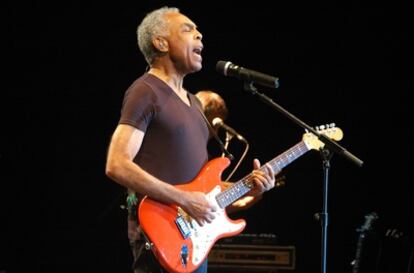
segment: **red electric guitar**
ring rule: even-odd
[[[227,217],[225,208],[249,192],[252,186],[251,176],[248,175],[224,190],[221,179],[222,172],[230,165],[229,158],[221,157],[209,161],[202,169],[195,179],[188,184],[176,185],[179,189],[190,191],[197,191],[206,193],[208,199],[215,203],[218,208],[215,218],[212,223],[206,223],[202,227],[179,207],[175,205],[165,205],[146,196],[140,203],[138,211],[139,220],[143,231],[150,244],[151,248],[161,265],[170,272],[179,273],[187,273],[195,271],[202,263],[217,240],[221,238],[233,236],[242,232],[246,224],[244,219],[233,220]],[[325,145],[313,133],[305,133],[301,141],[287,151],[268,162],[276,173],[311,149],[317,150]],[[334,140],[341,140],[343,136],[342,130],[333,126],[318,132]]]

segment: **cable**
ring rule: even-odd
[[[245,157],[249,149],[249,144],[247,140],[241,142],[244,142],[246,144],[245,147],[244,151],[242,155],[232,171],[225,180],[227,183],[232,176],[238,168]],[[229,137],[229,133],[227,131],[226,133],[226,143],[225,147],[227,147],[229,142],[230,141],[232,137]]]

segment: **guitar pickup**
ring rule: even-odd
[[[184,239],[189,238],[187,237],[191,235],[191,231],[187,223],[184,219],[183,216],[179,215],[175,220],[175,222],[181,233]]]

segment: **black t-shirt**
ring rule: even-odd
[[[153,75],[146,73],[135,81],[128,89],[125,94],[119,123],[132,125],[145,133],[142,145],[134,161],[149,173],[166,182],[173,184],[180,184],[188,182],[194,179],[208,159],[207,144],[209,132],[206,124],[200,112],[201,107],[200,103],[195,96],[189,93],[190,106],[183,102],[175,92],[163,81]]]

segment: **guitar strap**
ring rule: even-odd
[[[206,123],[208,128],[210,132],[218,143],[222,152],[223,153],[231,160],[235,159],[234,158],[234,156],[227,150],[217,134],[213,128],[207,117],[205,116],[204,112],[200,107],[198,103],[195,103],[196,107],[200,113]]]

